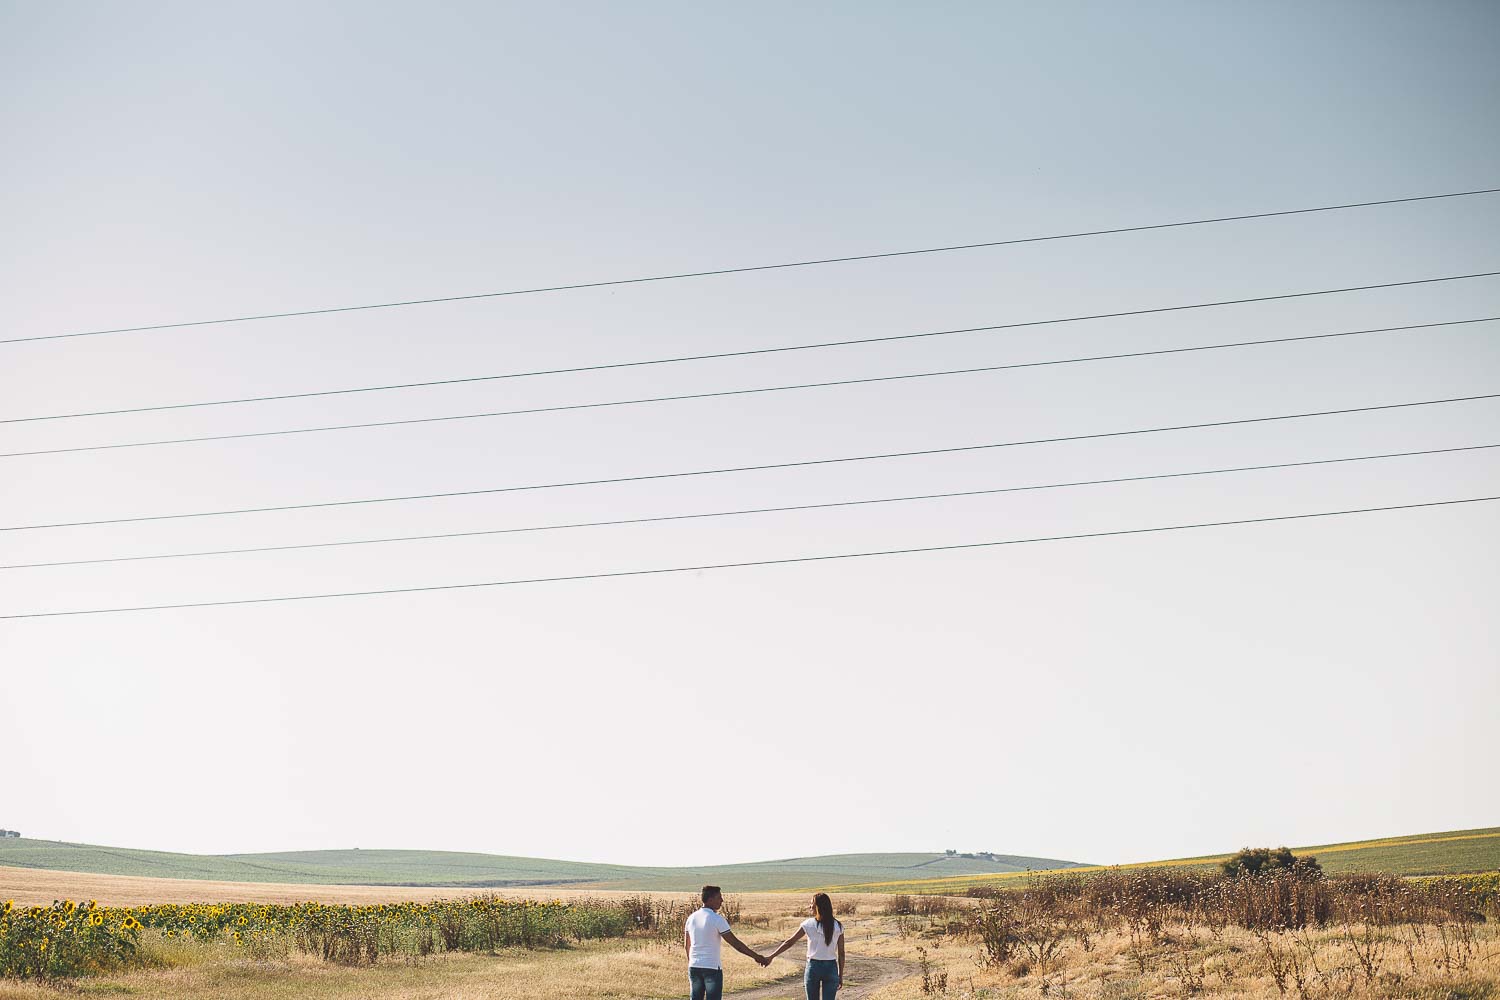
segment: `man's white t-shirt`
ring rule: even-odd
[[[721,969],[721,936],[730,930],[730,923],[716,911],[702,906],[686,919],[685,929],[690,939],[689,968]]]
[[[810,917],[801,924],[801,928],[806,935],[808,943],[807,956],[808,960],[837,960],[837,946],[843,932],[841,924],[835,920],[835,928],[831,941],[826,941],[823,927],[816,919]]]

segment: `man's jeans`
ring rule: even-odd
[[[721,969],[694,968],[689,969],[692,1000],[721,1000],[723,989],[723,973]]]
[[[834,1000],[840,984],[840,979],[837,961],[814,959],[808,961],[805,969],[804,980],[807,1000]]]

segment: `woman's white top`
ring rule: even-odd
[[[810,917],[802,923],[801,927],[808,941],[807,956],[808,960],[837,960],[837,947],[843,932],[841,924],[836,921],[832,940],[825,942],[824,929],[815,918]]]

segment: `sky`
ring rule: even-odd
[[[0,620],[0,823],[30,836],[194,853],[395,846],[674,866],[859,851],[981,850],[1111,862],[1494,825],[1493,735],[1500,701],[1500,503],[839,561],[229,607]],[[0,4],[0,340],[1024,238],[1500,186],[1500,8],[1453,3],[833,4]],[[699,279],[0,345],[0,419],[448,379],[953,329],[1500,270],[1500,194]],[[1500,322],[769,394],[227,441],[0,458],[0,527],[509,487],[1077,435],[1500,393]],[[513,580],[1087,533],[1500,495],[1500,449],[1346,464],[771,514],[224,556],[0,570],[0,615]],[[0,532],[1,565],[495,529],[976,490],[1500,443],[1500,399],[814,467],[254,514]],[[716,360],[296,400],[0,425],[1,453],[527,408],[1029,362],[1500,315],[1500,277],[1311,298]]]

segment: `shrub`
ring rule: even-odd
[[[1283,870],[1310,876],[1321,874],[1321,867],[1313,856],[1298,858],[1285,846],[1274,849],[1268,848],[1244,848],[1221,864],[1224,875],[1235,877],[1243,874],[1252,876]]]

